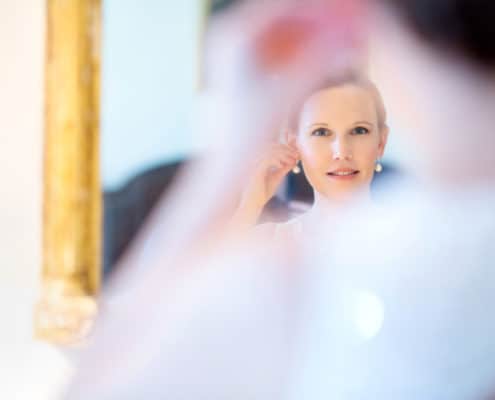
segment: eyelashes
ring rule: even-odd
[[[321,128],[321,127],[312,131],[311,134],[313,136],[328,136],[330,135],[330,131],[326,128]]]
[[[357,126],[359,127],[355,127],[352,131],[353,134],[360,135],[368,134],[371,131],[367,128],[362,126]]]
[[[311,136],[321,137],[330,136],[332,133],[329,129],[321,127],[320,127],[311,131]],[[370,129],[367,128],[363,126],[358,126],[354,128],[353,128],[350,133],[354,135],[365,135],[370,133]]]

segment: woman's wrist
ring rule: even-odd
[[[234,216],[234,220],[239,226],[243,227],[247,227],[254,226],[257,222],[265,205],[258,202],[252,201],[247,202],[242,200]]]

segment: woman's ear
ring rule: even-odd
[[[385,125],[381,130],[380,133],[379,152],[379,158],[382,158],[384,153],[385,148],[387,143],[389,131],[389,127]]]

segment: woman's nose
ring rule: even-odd
[[[336,137],[332,144],[333,159],[336,160],[350,160],[352,159],[352,155],[350,149],[350,147],[345,139]]]

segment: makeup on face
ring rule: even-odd
[[[340,192],[353,191],[358,187],[369,186],[374,172],[375,161],[380,155],[380,137],[376,107],[373,96],[367,89],[350,84],[329,88],[313,94],[305,103],[302,110],[299,123],[299,131],[297,141],[306,175],[314,189],[328,197],[332,196]]]

